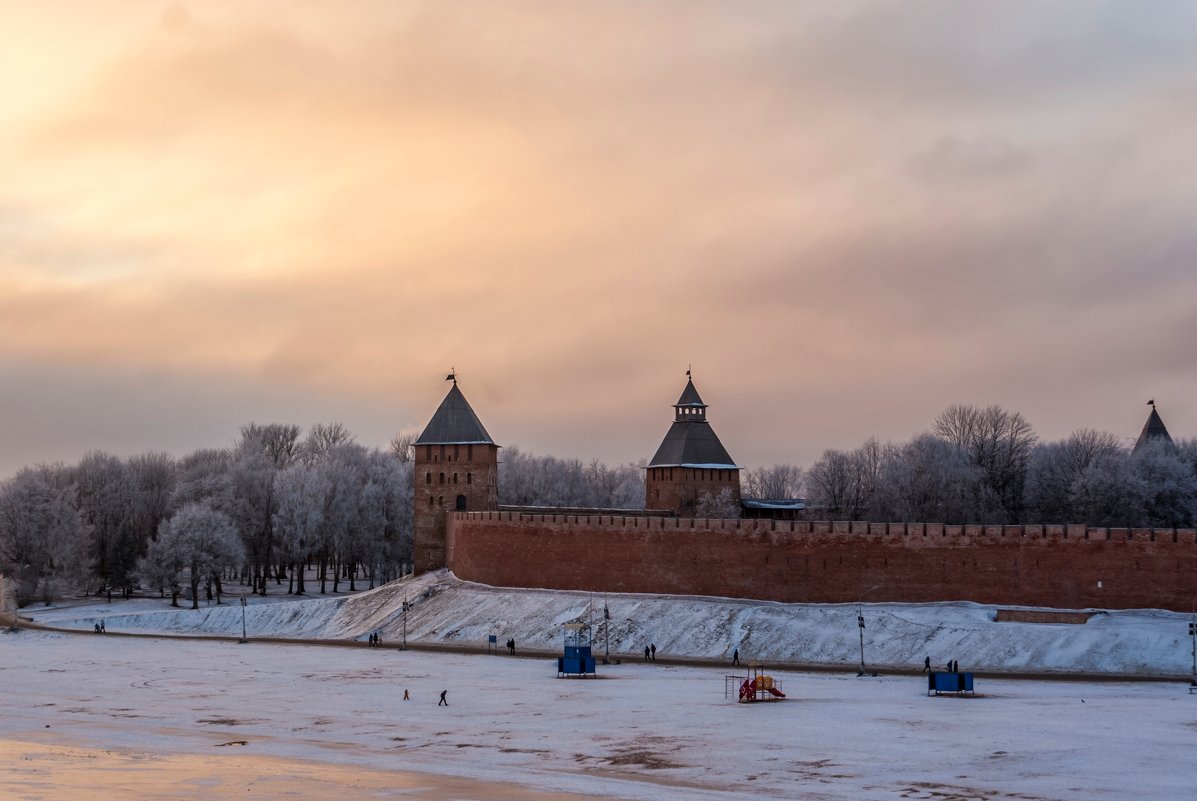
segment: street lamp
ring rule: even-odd
[[[407,598],[407,590],[405,589],[403,604],[402,609],[403,614],[402,627],[402,645],[401,650],[406,650],[407,621],[409,605]]]
[[[1193,602],[1193,609],[1190,623],[1189,624],[1189,632],[1192,642],[1192,670],[1190,688],[1191,694],[1197,686],[1197,597]]]
[[[863,638],[865,627],[865,622],[863,617],[862,610],[858,607],[858,615],[857,619],[860,639],[860,661],[858,673],[858,677],[865,675],[865,668],[863,644]]]
[[[242,623],[242,635],[239,641],[240,644],[244,644],[248,642],[246,628],[246,613],[247,601],[243,594],[240,599]]]
[[[858,673],[858,677],[866,675],[866,671],[863,644],[863,640],[865,628],[865,622],[863,616],[862,605],[865,598],[875,590],[879,589],[883,585],[879,584],[871,587],[864,591],[861,596],[861,606],[858,606],[858,614],[857,619],[860,641],[860,661]]]
[[[609,636],[610,614],[606,598],[604,598],[604,629],[605,653],[603,663],[605,665],[609,664]]]

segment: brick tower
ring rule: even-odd
[[[706,407],[688,374],[687,385],[675,406],[675,419],[660,446],[646,468],[646,509],[671,510],[681,516],[693,516],[700,500],[709,492],[714,498],[727,488],[736,509],[734,516],[739,517],[740,489],[739,470],[706,419]]]
[[[495,510],[497,506],[498,448],[458,388],[455,376],[450,375],[453,385],[428,424],[415,442],[413,572],[420,573],[446,566],[446,514],[452,511]]]

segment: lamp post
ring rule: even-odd
[[[1189,632],[1192,643],[1192,668],[1190,688],[1191,693],[1197,686],[1197,597],[1193,602],[1193,609],[1189,626]]]
[[[865,666],[863,644],[863,638],[865,627],[865,622],[863,616],[862,611],[859,607],[857,621],[859,630],[860,642],[860,662],[857,676],[865,676]]]
[[[605,652],[603,663],[605,665],[609,664],[609,629],[610,613],[606,598],[604,598],[604,630]]]
[[[403,615],[402,620],[402,643],[401,650],[406,650],[407,621],[409,605],[407,598],[407,591],[405,588],[404,598],[402,608]]]
[[[242,623],[242,634],[239,643],[244,644],[248,642],[247,638],[246,623],[246,613],[247,601],[243,594],[240,599]]]
[[[865,590],[861,595],[861,602],[858,608],[857,622],[858,626],[860,643],[860,662],[858,672],[858,677],[866,675],[866,670],[863,643],[864,632],[866,626],[864,621],[862,608],[864,599],[874,591],[880,588],[883,585],[879,584]]]

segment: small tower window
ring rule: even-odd
[[[426,484],[431,484],[432,476],[431,472],[427,472],[426,475]]]
[[[472,473],[467,473],[467,484],[472,484]]]
[[[443,472],[439,474],[439,483],[441,484],[445,484],[446,479],[445,472],[444,474]]]
[[[456,511],[467,511],[467,499],[465,495],[458,495],[456,498]]]
[[[454,472],[452,480],[452,483],[456,485],[458,482],[458,474]]]

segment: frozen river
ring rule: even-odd
[[[1197,699],[1180,683],[1057,682],[978,679],[976,698],[927,697],[923,678],[775,672],[788,697],[780,703],[741,705],[724,697],[726,669],[631,663],[600,668],[599,679],[562,680],[547,659],[332,647],[131,638],[24,632],[0,635],[2,687],[0,798],[68,799],[67,777],[91,769],[93,784],[124,780],[123,791],[138,793],[138,776],[163,789],[145,797],[188,798],[162,786],[185,781],[201,798],[236,797],[199,791],[277,773],[297,785],[259,783],[254,799],[332,797],[316,787],[337,788],[342,798],[507,798],[534,791],[633,799],[721,799],[769,797],[793,799],[1130,799],[1168,801],[1193,796],[1190,754],[1197,737]],[[438,795],[418,796],[406,772],[473,781]],[[448,707],[436,705],[441,690],[447,690]]]

